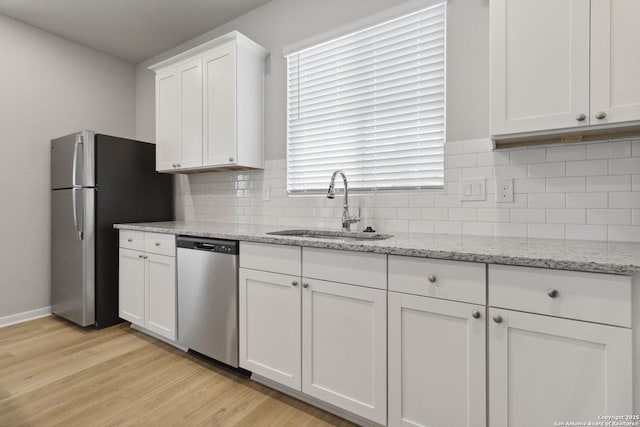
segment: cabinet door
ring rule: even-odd
[[[127,249],[119,249],[119,317],[144,327],[145,297],[145,268],[144,255],[140,252]]]
[[[203,109],[202,98],[202,60],[199,58],[183,65],[179,68],[178,73],[180,80],[179,104],[180,106],[180,132],[179,136],[180,144],[180,153],[179,168],[189,168],[202,166],[202,145],[203,141],[202,120]]]
[[[156,254],[145,254],[146,258],[146,282],[145,280],[146,294],[145,327],[149,330],[171,340],[176,341],[176,281],[175,258]]]
[[[389,326],[388,334],[389,350],[389,426],[453,426],[482,427],[486,425],[486,334],[485,307],[481,306],[398,293],[388,292]]]
[[[174,165],[180,162],[181,151],[180,146],[179,115],[179,77],[176,69],[173,69],[157,74],[156,79],[156,169],[159,171],[169,171],[175,169]]]
[[[386,402],[387,398],[386,373],[386,291],[382,290],[303,278],[303,350],[302,362],[303,372],[302,391],[309,395],[381,424],[386,424]]]
[[[301,390],[301,324],[300,277],[240,268],[239,279],[239,342],[240,366],[259,375],[297,390]]]
[[[489,332],[490,411],[489,422],[492,427],[527,427],[550,426],[557,422],[570,420],[583,421],[598,421],[598,415],[632,414],[632,365],[631,330],[623,328],[511,311],[490,309]]]
[[[640,28],[637,24],[640,20],[640,2],[636,0],[599,0],[591,2],[591,122],[593,124],[640,120]],[[599,113],[605,113],[606,117],[599,119],[595,116]]]
[[[495,135],[569,127],[588,124],[589,110],[589,40],[590,10],[588,0],[546,0],[524,1],[492,0],[490,4],[491,22],[490,34],[491,60],[491,134]],[[585,114],[585,120],[576,120],[579,114]]]
[[[204,166],[225,165],[237,163],[236,140],[236,49],[234,44],[229,44],[213,51],[204,58],[204,107],[205,127]]]

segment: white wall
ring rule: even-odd
[[[50,139],[68,134],[84,128],[125,137],[135,137],[135,66],[10,19],[0,15],[0,169],[0,199],[2,203],[0,230],[0,317],[50,306]]]
[[[383,193],[352,197],[353,204],[362,207],[363,225],[372,225],[380,231],[397,232],[432,232],[482,235],[640,241],[640,140],[634,140],[493,151],[489,139],[489,0],[449,0],[447,23],[447,141],[445,148],[445,190],[397,194]],[[269,70],[265,82],[266,123],[265,136],[266,170],[246,173],[216,173],[177,177],[177,217],[187,219],[290,226],[340,227],[340,196],[332,201],[322,197],[286,197],[285,185],[286,124],[285,119],[285,65],[281,48],[402,3],[398,1],[336,0],[275,0],[188,43],[138,66],[138,138],[154,141],[154,123],[153,74],[145,69],[150,64],[232,30],[239,30],[267,48],[271,53]],[[466,177],[484,177],[487,181],[487,200],[480,202],[461,202],[460,183]],[[495,203],[495,177],[514,178],[515,203]],[[271,187],[272,200],[262,201],[263,186]]]

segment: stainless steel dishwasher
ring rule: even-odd
[[[178,293],[178,342],[188,348],[234,367],[238,366],[238,242],[234,241],[178,236],[177,241]]]

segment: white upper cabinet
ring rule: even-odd
[[[233,32],[149,67],[156,72],[156,116],[157,170],[165,172],[185,172],[232,167],[238,169],[263,168],[263,81],[267,51],[238,32]]]
[[[640,21],[640,3],[635,0],[515,0],[491,0],[491,134],[499,139],[501,135],[530,133],[538,135],[573,132],[581,134],[603,130],[603,124],[618,124],[640,120],[640,46],[640,29],[634,23]]]
[[[611,123],[640,120],[640,25],[640,2],[636,0],[593,0],[591,4],[591,108],[590,123]]]

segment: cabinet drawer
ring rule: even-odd
[[[382,289],[387,289],[387,268],[386,255],[373,253],[338,250],[313,248],[304,247],[303,254],[302,273],[304,277]]]
[[[288,245],[282,245],[259,243],[240,241],[240,267],[248,268],[257,270],[268,271],[284,274],[299,276],[301,275],[301,247]]]
[[[389,255],[389,290],[406,293],[479,304],[486,304],[486,265],[482,263],[442,260],[412,257]]]
[[[627,327],[631,327],[631,291],[632,279],[627,276],[557,270],[538,268],[495,265],[489,265],[489,305],[496,307],[588,321]]]
[[[145,252],[153,253],[168,256],[175,257],[175,235],[171,234],[156,233],[152,233],[146,232],[144,242],[145,240]]]
[[[123,230],[119,230],[119,247],[139,251],[143,251],[145,246],[144,243],[144,232],[139,231]]]

